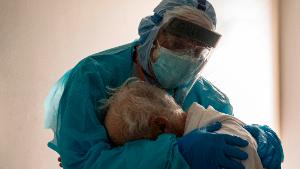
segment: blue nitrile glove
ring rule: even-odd
[[[283,162],[284,158],[283,149],[280,140],[274,131],[266,125],[262,126],[255,124],[253,125],[247,125],[243,127],[254,137],[256,141],[258,146],[257,151],[260,158],[262,162],[264,168],[269,169],[280,169],[281,167],[281,162]]]
[[[178,140],[178,144],[179,150],[189,165],[191,169],[219,169],[223,168],[230,169],[244,169],[244,166],[239,162],[235,159],[244,160],[248,158],[248,153],[244,152],[235,146],[246,147],[248,144],[248,142],[238,137],[224,134],[210,133],[217,130],[221,127],[220,123],[216,123],[206,128],[207,133],[202,129],[196,129],[192,131]]]

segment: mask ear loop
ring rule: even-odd
[[[162,46],[160,45],[158,40],[156,40],[156,44],[153,44],[154,50],[156,48],[160,48]]]
[[[160,45],[158,40],[154,41],[157,43],[153,44],[153,46],[151,50],[152,50],[152,57],[151,55],[150,58],[150,63],[149,61],[150,65],[148,66],[152,66],[152,61],[154,64],[157,59],[159,57],[157,56],[156,55],[157,58],[155,58],[155,55],[154,57],[153,55],[154,51],[155,53],[157,49],[161,48],[161,45]]]
[[[147,74],[155,81],[158,82],[157,78],[154,72],[152,67],[155,62],[154,61],[153,54],[155,51],[156,50],[160,48],[162,48],[162,47],[157,39],[156,41],[155,39],[155,44],[154,42],[152,49],[150,50],[154,50],[152,52],[152,56],[148,58],[150,58],[150,61],[148,63],[148,67],[151,74],[152,75]],[[157,59],[158,58],[154,59],[157,60]]]

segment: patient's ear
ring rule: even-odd
[[[162,116],[152,116],[150,119],[150,126],[154,131],[156,133],[160,133],[158,134],[165,133],[167,128],[168,128],[169,124],[167,123],[169,123],[168,119]]]

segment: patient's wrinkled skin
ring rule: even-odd
[[[125,85],[124,85],[113,94],[106,104],[108,109],[105,119],[105,125],[111,140],[115,145],[121,145],[129,141],[141,139],[156,139],[159,134],[166,133],[172,133],[178,136],[183,136],[186,118],[186,114],[179,105],[177,105],[173,98],[164,91],[156,87],[141,81],[136,81]]]

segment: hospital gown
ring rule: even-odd
[[[248,153],[248,159],[244,161],[241,161],[245,168],[246,169],[263,169],[261,161],[257,152],[257,144],[255,140],[248,131],[243,128],[245,124],[241,121],[235,117],[224,114],[217,111],[212,107],[210,106],[206,109],[202,106],[194,102],[190,108],[189,108],[186,122],[185,126],[185,130],[184,134],[188,133],[195,129],[204,127],[217,121],[222,123],[222,128],[215,133],[227,134],[237,136],[246,140],[250,143],[247,147],[241,149]]]

